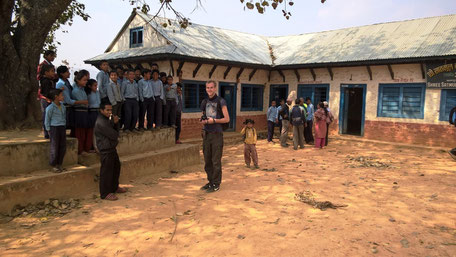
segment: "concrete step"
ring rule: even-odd
[[[49,140],[42,139],[28,138],[24,141],[20,136],[1,143],[0,144],[0,176],[11,176],[28,173],[38,170],[45,170],[49,168]],[[120,156],[129,155],[136,153],[140,153],[147,152],[174,146],[175,144],[175,129],[170,128],[165,129],[128,133],[121,133],[117,149]],[[90,157],[82,157],[82,160],[78,160],[77,150],[78,146],[77,139],[67,137],[67,147],[63,167],[69,167],[81,163],[88,165],[98,162],[98,159],[94,159]]]
[[[128,133],[120,132],[119,143],[117,147],[117,150],[120,156],[146,152],[171,147],[175,145],[175,128],[165,128],[159,130],[135,132]]]
[[[83,166],[75,165],[67,168],[68,171],[58,174],[43,170],[19,176],[8,176],[0,177],[0,213],[9,213],[17,205],[25,206],[30,203],[38,203],[50,198],[62,199],[71,198],[76,198],[86,196],[89,192],[98,193],[99,164],[91,166]],[[121,156],[121,174],[120,178],[121,184],[142,176],[155,175],[173,170],[200,163],[200,155],[198,145],[182,144],[159,150],[151,151],[139,154]]]
[[[16,141],[0,144],[0,176],[10,176],[27,173],[38,170],[49,169],[49,155],[50,147],[49,140],[41,139],[43,140],[39,140],[24,142]],[[66,151],[63,166],[69,166],[76,165],[78,161],[77,149],[78,145],[77,140],[73,138],[67,138]]]

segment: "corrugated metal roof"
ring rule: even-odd
[[[173,45],[164,47],[131,49],[123,51],[102,54],[87,61],[108,60],[166,53],[170,53],[200,58],[253,64],[272,65],[289,65],[333,63],[426,57],[456,55],[456,15],[451,15],[379,24],[306,34],[280,37],[266,37],[208,26],[193,24],[185,29],[178,29],[179,25],[165,28],[159,24],[160,20],[151,20],[151,16],[138,12],[140,16],[168,40]],[[270,54],[271,45],[275,59],[273,62]]]
[[[456,14],[437,17],[427,18],[398,22],[394,22],[329,31],[292,36],[268,38],[276,58],[275,65],[309,64],[316,63],[333,63],[376,60],[411,58],[456,55]]]
[[[150,55],[159,54],[174,53],[176,47],[172,45],[168,45],[166,46],[157,47],[151,48],[147,48],[143,47],[139,48],[132,48],[127,50],[123,50],[114,52],[109,52],[101,54],[88,60],[85,61],[87,62],[94,62],[106,60],[106,61],[113,60],[124,59],[142,56],[146,56]]]

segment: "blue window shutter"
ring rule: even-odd
[[[380,84],[379,87],[378,116],[380,117],[409,118],[420,119],[424,118],[424,108],[425,88],[425,84]]]
[[[443,89],[441,93],[441,94],[440,115],[439,120],[444,121],[448,121],[450,112],[453,107],[456,107],[456,89]]]
[[[321,101],[329,101],[329,84],[302,84],[298,85],[298,98],[303,97],[305,100],[308,96],[311,99],[312,103],[317,104]]]
[[[262,85],[241,84],[241,111],[262,111],[263,109],[263,103],[264,89]]]
[[[143,46],[143,27],[140,27],[136,28],[130,29],[130,48],[141,47]]]

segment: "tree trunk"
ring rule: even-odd
[[[0,129],[40,127],[40,111],[39,102],[36,100],[37,96],[38,82],[36,79],[36,71],[44,43],[48,33],[56,20],[70,4],[72,0],[19,0],[21,7],[19,13],[16,14],[20,21],[11,33],[11,20],[14,0],[3,0],[0,4],[0,112]]]

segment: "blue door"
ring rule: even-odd
[[[230,118],[229,128],[228,131],[233,131],[237,128],[235,127],[236,121],[236,84],[234,83],[220,83],[220,96],[225,99]]]
[[[363,136],[364,134],[365,109],[366,87],[368,87],[364,84],[342,84],[341,87],[340,105],[339,122],[339,134],[347,134]]]

